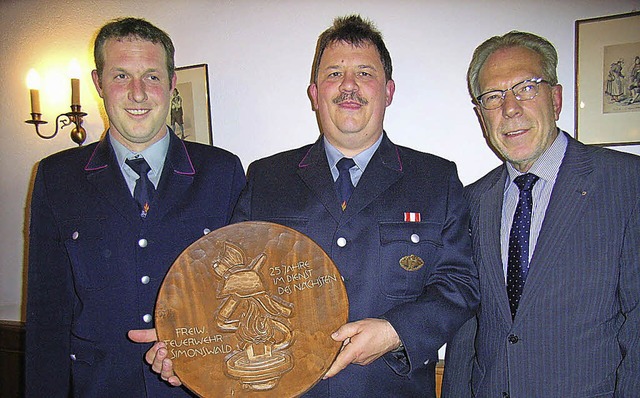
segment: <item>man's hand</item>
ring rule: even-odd
[[[165,343],[157,341],[156,329],[145,329],[143,330],[130,330],[128,333],[128,337],[133,341],[139,343],[146,343],[155,342],[155,344],[149,349],[145,355],[145,361],[150,364],[153,371],[159,374],[162,380],[166,381],[173,386],[178,386],[182,385],[181,380],[177,377],[173,371],[172,362],[167,356],[168,354]]]
[[[359,321],[348,323],[342,326],[330,336],[335,340],[344,342],[339,354],[325,375],[324,379],[334,376],[347,366],[352,363],[366,366],[386,353],[400,347],[401,342],[393,326],[386,320],[380,319],[368,318]]]

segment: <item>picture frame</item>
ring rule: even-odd
[[[184,140],[213,145],[213,134],[211,121],[208,70],[208,64],[199,64],[175,68],[178,82],[170,100],[170,110],[165,123],[170,126],[177,136]]]
[[[575,59],[575,137],[583,143],[605,146],[640,144],[640,11],[575,21],[576,52]]]

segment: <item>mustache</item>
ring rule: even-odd
[[[333,104],[339,104],[343,102],[349,101],[353,101],[356,102],[361,105],[368,105],[368,101],[364,98],[359,96],[357,92],[353,92],[351,93],[343,93],[332,100]]]

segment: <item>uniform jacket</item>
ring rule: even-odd
[[[33,192],[30,229],[26,338],[26,389],[28,397],[67,397],[70,389],[76,397],[154,397],[187,396],[186,390],[169,386],[152,373],[143,356],[150,345],[133,343],[127,339],[127,330],[153,328],[154,303],[163,277],[181,251],[205,233],[227,224],[245,179],[240,161],[235,155],[218,148],[181,141],[171,132],[170,144],[158,188],[146,219],[142,220],[136,203],[128,189],[107,137],[97,143],[59,153],[42,160],[38,168]]]
[[[468,211],[454,163],[437,157],[395,145],[385,135],[353,192],[345,212],[341,210],[327,160],[322,137],[314,144],[256,161],[248,169],[248,183],[239,200],[233,221],[260,220],[283,224],[304,233],[320,245],[333,260],[343,277],[349,299],[349,321],[371,317],[383,317],[391,322],[404,344],[408,356],[389,354],[366,366],[351,365],[332,378],[319,383],[306,395],[314,397],[434,397],[434,368],[438,358],[437,351],[464,321],[471,317],[478,301],[476,272],[471,257],[468,229]],[[424,266],[416,271],[407,271],[400,266],[399,259],[412,254],[424,259]],[[404,212],[420,213],[421,222],[404,222]]]
[[[584,145],[570,137],[530,265],[530,269],[515,319],[511,319],[505,285],[500,249],[500,222],[503,192],[507,173],[505,166],[499,167],[466,189],[470,204],[474,257],[479,270],[482,300],[477,317],[470,320],[447,347],[443,393],[445,397],[505,397],[518,398],[541,397],[585,398],[590,397],[640,397],[640,157]]]

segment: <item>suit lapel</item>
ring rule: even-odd
[[[139,211],[137,205],[130,192],[127,186],[106,134],[103,139],[99,141],[84,169],[87,174],[87,180],[96,190],[99,197],[103,199],[108,203],[119,213],[124,217],[134,220],[139,220]]]
[[[478,216],[478,221],[476,225],[479,230],[480,242],[482,256],[481,263],[487,264],[487,282],[490,288],[494,290],[494,296],[498,302],[498,306],[503,316],[508,323],[512,321],[506,289],[503,265],[501,251],[501,223],[504,189],[505,181],[507,174],[506,167],[502,167],[500,172],[496,173],[497,177],[489,189],[483,193],[479,201]]]
[[[139,221],[140,217],[138,207],[127,186],[108,139],[107,135],[98,143],[85,167],[88,181],[109,204],[119,213],[133,221]],[[160,219],[183,198],[184,193],[191,184],[196,173],[184,143],[170,131],[170,143],[156,195],[153,201],[147,222]]]
[[[403,166],[398,147],[389,140],[386,134],[383,131],[383,137],[380,145],[373,155],[353,192],[343,216],[343,222],[358,214],[392,185],[402,177],[403,173]]]
[[[579,218],[582,217],[587,200],[587,194],[591,191],[593,184],[592,172],[593,166],[591,159],[586,153],[585,146],[569,136],[569,140],[566,152],[557,177],[530,265],[530,269],[518,310],[518,314],[525,313],[533,304],[534,299],[538,294],[543,294],[542,290],[548,282],[549,274],[558,260],[558,254],[564,246],[564,242]]]
[[[342,216],[342,211],[340,207],[339,201],[335,193],[333,179],[329,167],[325,152],[322,135],[310,148],[298,165],[298,174],[303,181],[316,196],[330,214],[337,222]]]
[[[162,219],[179,201],[184,200],[185,191],[191,186],[196,172],[184,143],[173,132],[169,131],[170,137],[170,143],[162,173],[158,186],[156,198],[154,198],[152,210],[149,215],[149,220]]]
[[[298,165],[298,174],[305,183],[316,195],[333,218],[340,223],[346,222],[349,218],[356,215],[386,190],[402,176],[402,164],[397,147],[389,140],[385,132],[381,144],[374,154],[353,193],[345,212],[341,210],[339,201],[335,192],[333,180],[326,157],[322,135],[318,140],[308,151]]]

